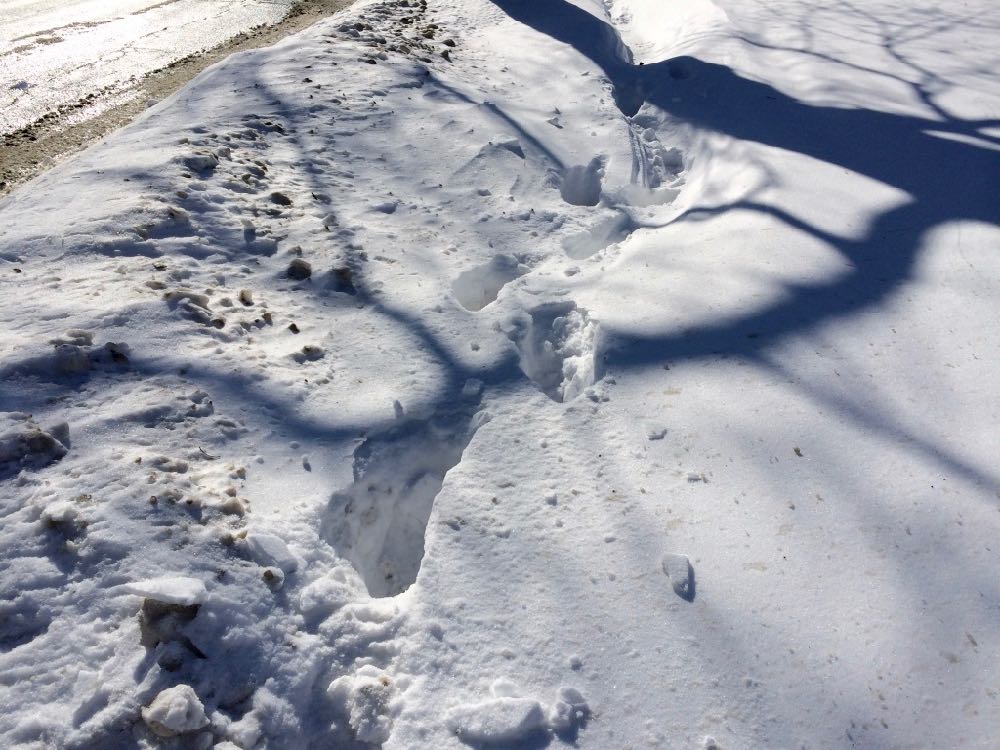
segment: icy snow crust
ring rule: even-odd
[[[34,748],[273,748],[990,747],[1000,724],[997,435],[1000,124],[996,3],[975,0],[959,11],[927,2],[838,5],[576,0],[364,2],[270,49],[233,56],[114,136],[0,202],[0,410],[0,746]]]

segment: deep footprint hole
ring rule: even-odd
[[[572,302],[557,302],[543,305],[532,310],[524,321],[508,334],[518,350],[520,367],[527,377],[552,400],[558,402],[570,401],[578,396],[601,376],[598,341],[599,327],[586,310],[580,309]]]
[[[499,254],[488,263],[463,272],[452,282],[452,291],[455,297],[464,308],[470,311],[479,311],[495,301],[503,287],[531,270],[511,255]]]
[[[604,176],[604,168],[607,160],[605,156],[596,156],[586,165],[579,165],[566,168],[563,174],[560,189],[563,200],[572,205],[583,206],[595,206],[600,202],[602,181]]]
[[[425,533],[435,499],[441,490],[446,474],[460,462],[464,451],[484,418],[473,405],[461,411],[422,421],[409,422],[368,438],[354,452],[354,483],[333,494],[323,515],[320,534],[338,553],[352,564],[364,582],[370,595],[377,598],[393,596],[405,591],[415,582],[424,554]]]

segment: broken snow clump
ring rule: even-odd
[[[161,737],[168,738],[201,730],[209,724],[203,705],[194,690],[188,685],[183,684],[161,691],[148,707],[142,709],[142,718],[153,733]]]
[[[553,731],[558,734],[567,733],[586,723],[591,714],[589,705],[579,690],[568,686],[563,686],[556,691],[556,698],[549,713],[549,723]]]
[[[203,601],[207,593],[204,583],[198,579],[181,576],[169,576],[161,578],[151,579],[126,584],[124,588],[129,593],[133,594],[165,604],[188,606],[199,604]]]
[[[392,731],[393,718],[399,711],[399,702],[396,698],[397,690],[393,679],[386,673],[370,665],[361,668],[352,676],[343,676],[333,681],[328,688],[328,694],[333,701],[347,717],[349,725],[356,739],[362,742],[379,745],[387,741]]]
[[[471,744],[504,744],[522,741],[537,733],[547,730],[546,715],[540,703],[530,698],[503,696],[477,703],[454,706],[446,716],[447,725],[461,741]]]
[[[40,469],[64,457],[68,451],[69,441],[69,429],[65,421],[45,430],[41,428],[29,415],[17,412],[0,415],[0,474],[5,470],[17,471],[21,468]]]

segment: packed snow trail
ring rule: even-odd
[[[232,56],[121,132],[0,201],[0,308],[4,320],[0,436],[0,735],[8,746],[289,748],[988,747],[1000,717],[997,558],[997,303],[999,82],[986,62],[1000,15],[983,1],[969,18],[939,7],[767,5],[627,1],[398,0],[364,2],[269,49]]]

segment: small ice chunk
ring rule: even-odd
[[[663,571],[669,578],[676,594],[684,599],[690,601],[694,599],[694,590],[693,569],[686,555],[669,553],[664,555],[662,562]]]
[[[205,599],[207,592],[204,582],[195,578],[180,576],[169,576],[159,578],[143,580],[127,584],[123,587],[126,592],[167,604],[174,604],[188,606],[201,603]]]
[[[446,713],[446,724],[463,743],[487,745],[519,742],[546,728],[547,724],[546,716],[539,701],[528,698],[500,697],[478,703],[457,705]]]
[[[275,535],[256,532],[250,532],[246,538],[246,543],[252,555],[257,562],[266,566],[275,566],[285,573],[290,573],[298,567],[298,558],[290,552],[285,542]]]
[[[189,685],[181,684],[160,692],[149,706],[142,709],[142,717],[151,731],[161,737],[168,738],[202,729],[209,724],[202,704],[194,690]]]

